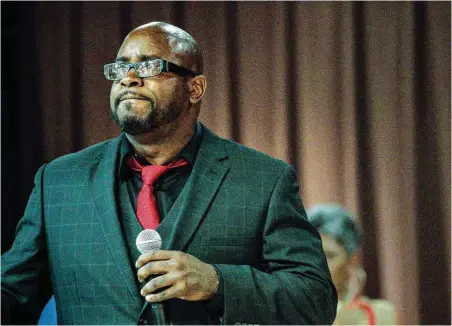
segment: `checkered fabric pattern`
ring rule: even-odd
[[[203,137],[192,172],[184,188],[168,214],[156,230],[162,235],[164,249],[185,251],[208,263],[214,264],[224,277],[224,308],[223,323],[280,324],[328,324],[334,321],[337,301],[318,233],[307,221],[299,195],[294,170],[288,164],[228,140],[221,139],[204,127]],[[143,304],[136,281],[136,274],[127,252],[127,248],[119,220],[117,202],[117,171],[121,136],[56,160],[41,168],[35,177],[35,186],[25,213],[18,227],[17,237],[12,249],[2,257],[2,292],[25,304],[32,302],[43,306],[53,290],[55,295],[59,324],[131,324],[136,322]],[[171,322],[175,324],[192,324],[207,320],[205,302],[189,302],[171,299],[167,304]]]

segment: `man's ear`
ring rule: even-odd
[[[194,104],[198,103],[202,98],[206,90],[207,84],[206,77],[203,75],[198,75],[191,78],[190,83],[190,101],[193,105]]]

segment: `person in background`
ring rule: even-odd
[[[360,264],[359,251],[362,239],[362,233],[358,224],[350,212],[338,205],[329,203],[315,205],[307,210],[308,219],[318,230],[321,236],[323,248],[327,258],[328,264],[338,295],[338,308],[334,325],[379,325],[396,324],[396,311],[394,305],[387,300],[379,299],[371,299],[362,295],[362,291],[366,281],[366,273]]]

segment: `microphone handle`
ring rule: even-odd
[[[166,320],[165,312],[163,303],[151,303],[151,308],[154,325],[168,325],[167,321]]]
[[[153,320],[153,324],[156,325],[168,325],[168,324],[165,312],[165,308],[163,302],[150,303],[147,300],[144,308],[143,311],[145,311],[149,309]],[[154,276],[151,276],[147,279],[146,283],[151,280]],[[162,289],[161,289],[156,292],[158,292],[162,291]]]

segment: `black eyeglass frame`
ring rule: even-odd
[[[187,75],[192,77],[198,75],[198,74],[190,70],[163,59],[159,58],[155,58],[153,59],[147,60],[134,63],[117,62],[106,64],[104,66],[104,75],[107,80],[116,81],[120,80],[125,77],[125,76],[119,79],[109,79],[106,75],[106,71],[107,67],[113,65],[117,64],[121,64],[127,67],[126,76],[131,68],[134,69],[138,77],[143,78],[147,78],[154,77],[164,72],[172,72],[178,75],[186,77]],[[137,65],[146,62],[150,62],[156,61],[160,61],[163,63],[161,71],[157,74],[150,76],[140,76],[140,75],[137,69]]]

